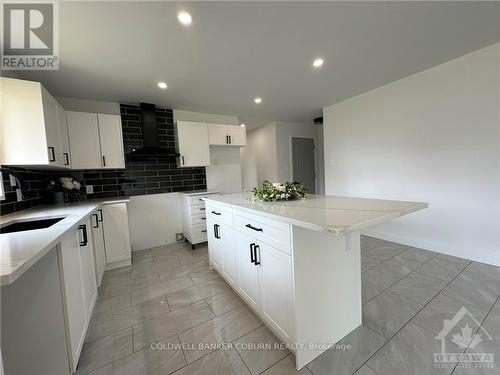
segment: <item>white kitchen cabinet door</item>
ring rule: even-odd
[[[209,259],[212,266],[219,271],[222,272],[222,244],[220,236],[220,224],[213,220],[208,220],[207,223],[208,250],[209,254]]]
[[[63,166],[62,148],[61,148],[58,124],[58,118],[57,109],[58,103],[41,85],[41,92],[43,109],[45,129],[48,152],[48,156],[50,165]]]
[[[237,284],[236,255],[236,250],[234,240],[234,232],[233,228],[229,226],[224,224],[220,224],[220,236],[222,259],[222,272],[223,274],[231,285],[236,286]]]
[[[124,153],[122,130],[121,117],[118,115],[98,114],[99,131],[101,151],[102,161],[102,167],[107,168],[116,169],[125,168]]]
[[[280,333],[282,339],[288,342],[291,324],[292,296],[291,256],[284,253],[268,245],[259,242],[256,249],[257,261],[259,263],[260,289],[261,300],[260,311],[265,321],[275,328],[276,332]]]
[[[228,135],[228,126],[226,125],[214,124],[208,124],[209,144],[210,145],[225,145],[229,143]]]
[[[67,121],[71,154],[72,166],[73,169],[98,169],[102,168],[102,161],[97,114],[93,113],[67,111]]]
[[[103,217],[103,221],[105,244],[106,262],[108,266],[111,263],[129,260],[131,259],[131,247],[130,243],[127,207],[126,203],[116,203],[114,204],[105,205],[102,207]]]
[[[87,322],[89,322],[97,296],[97,286],[95,270],[94,252],[91,234],[91,228],[90,217],[84,223],[79,226],[80,246],[80,255],[81,269],[84,293],[85,306],[85,310],[87,314]]]
[[[210,159],[208,135],[208,127],[206,123],[191,122],[185,121],[177,121],[176,126],[176,131],[178,151],[180,155],[179,160],[179,167],[210,166]]]
[[[77,230],[73,230],[61,241],[59,251],[60,273],[63,292],[64,308],[68,340],[68,348],[70,359],[70,365],[72,372],[76,371],[79,356],[84,342],[87,323],[87,315],[85,305],[85,299],[80,257],[79,235]]]
[[[254,239],[239,232],[235,232],[236,242],[236,249],[237,269],[238,279],[237,288],[240,294],[246,301],[249,305],[257,311],[260,309],[259,278],[259,267],[252,262],[252,252],[255,245]]]
[[[59,158],[60,156],[62,166],[67,168],[71,168],[71,163],[69,142],[69,138],[67,122],[66,113],[65,109],[58,103],[56,103],[57,117],[57,122],[59,138],[60,149],[58,152]]]
[[[104,236],[102,220],[102,211],[100,208],[97,212],[91,215],[92,234],[92,238],[94,247],[94,255],[96,279],[97,285],[100,286],[102,281],[103,274],[105,269],[106,262],[105,253]]]
[[[245,146],[246,144],[246,128],[239,126],[228,126],[228,132],[231,147],[232,146]]]

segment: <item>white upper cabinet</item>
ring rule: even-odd
[[[121,121],[121,117],[119,115],[97,114],[98,119],[102,162],[103,168],[110,168],[114,169],[125,168],[123,145],[123,141]]]
[[[210,166],[209,140],[208,127],[206,123],[183,121],[177,121],[175,126],[176,136],[176,147],[177,151],[180,155],[178,163],[179,167],[185,167]]]
[[[225,125],[217,124],[208,124],[209,138],[209,145],[218,146],[246,146],[246,129],[242,127],[238,126]]]
[[[59,115],[62,108],[56,100],[37,82],[7,78],[1,77],[1,84],[1,153],[1,164],[3,165],[68,167],[64,154],[67,150],[67,131],[65,127],[65,123]]]
[[[120,116],[116,115],[101,114],[82,112],[77,112],[67,111],[67,124],[69,133],[70,153],[72,168],[77,169],[95,169],[112,168],[114,169],[125,168],[123,142]]]
[[[62,161],[62,165],[68,168],[71,168],[71,163],[69,141],[69,137],[67,123],[66,112],[64,108],[60,104],[56,102],[57,122],[58,129],[60,150],[59,155]]]

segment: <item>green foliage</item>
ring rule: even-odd
[[[254,196],[254,199],[267,202],[279,201],[288,200],[305,199],[305,189],[303,183],[295,184],[291,182],[279,183],[272,183],[268,180],[264,181],[261,189],[256,188],[256,187],[251,190]]]

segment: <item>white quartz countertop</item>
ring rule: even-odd
[[[195,196],[209,194],[216,194],[220,193],[218,191],[208,190],[196,190],[192,191],[180,192],[182,194],[189,196]]]
[[[428,204],[424,202],[416,202],[374,199],[336,196],[307,195],[305,200],[300,200],[276,202],[263,202],[247,199],[241,194],[233,194],[229,195],[213,196],[203,198],[208,202],[215,202],[243,210],[247,210],[304,228],[317,231],[327,231],[340,235],[350,231],[359,230],[426,208]]]
[[[94,211],[103,205],[115,203],[129,203],[129,198],[109,198],[91,200],[75,203],[56,205],[45,205],[0,217],[0,226],[12,221],[24,221],[36,218],[40,219],[64,217],[66,218],[47,228],[27,231],[0,234],[0,285],[7,285],[12,283],[31,267],[49,251],[54,248],[66,232],[74,228],[84,219]]]

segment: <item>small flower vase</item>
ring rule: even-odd
[[[65,199],[64,194],[63,192],[53,192],[52,197],[53,203],[56,204],[61,204],[65,203]]]

